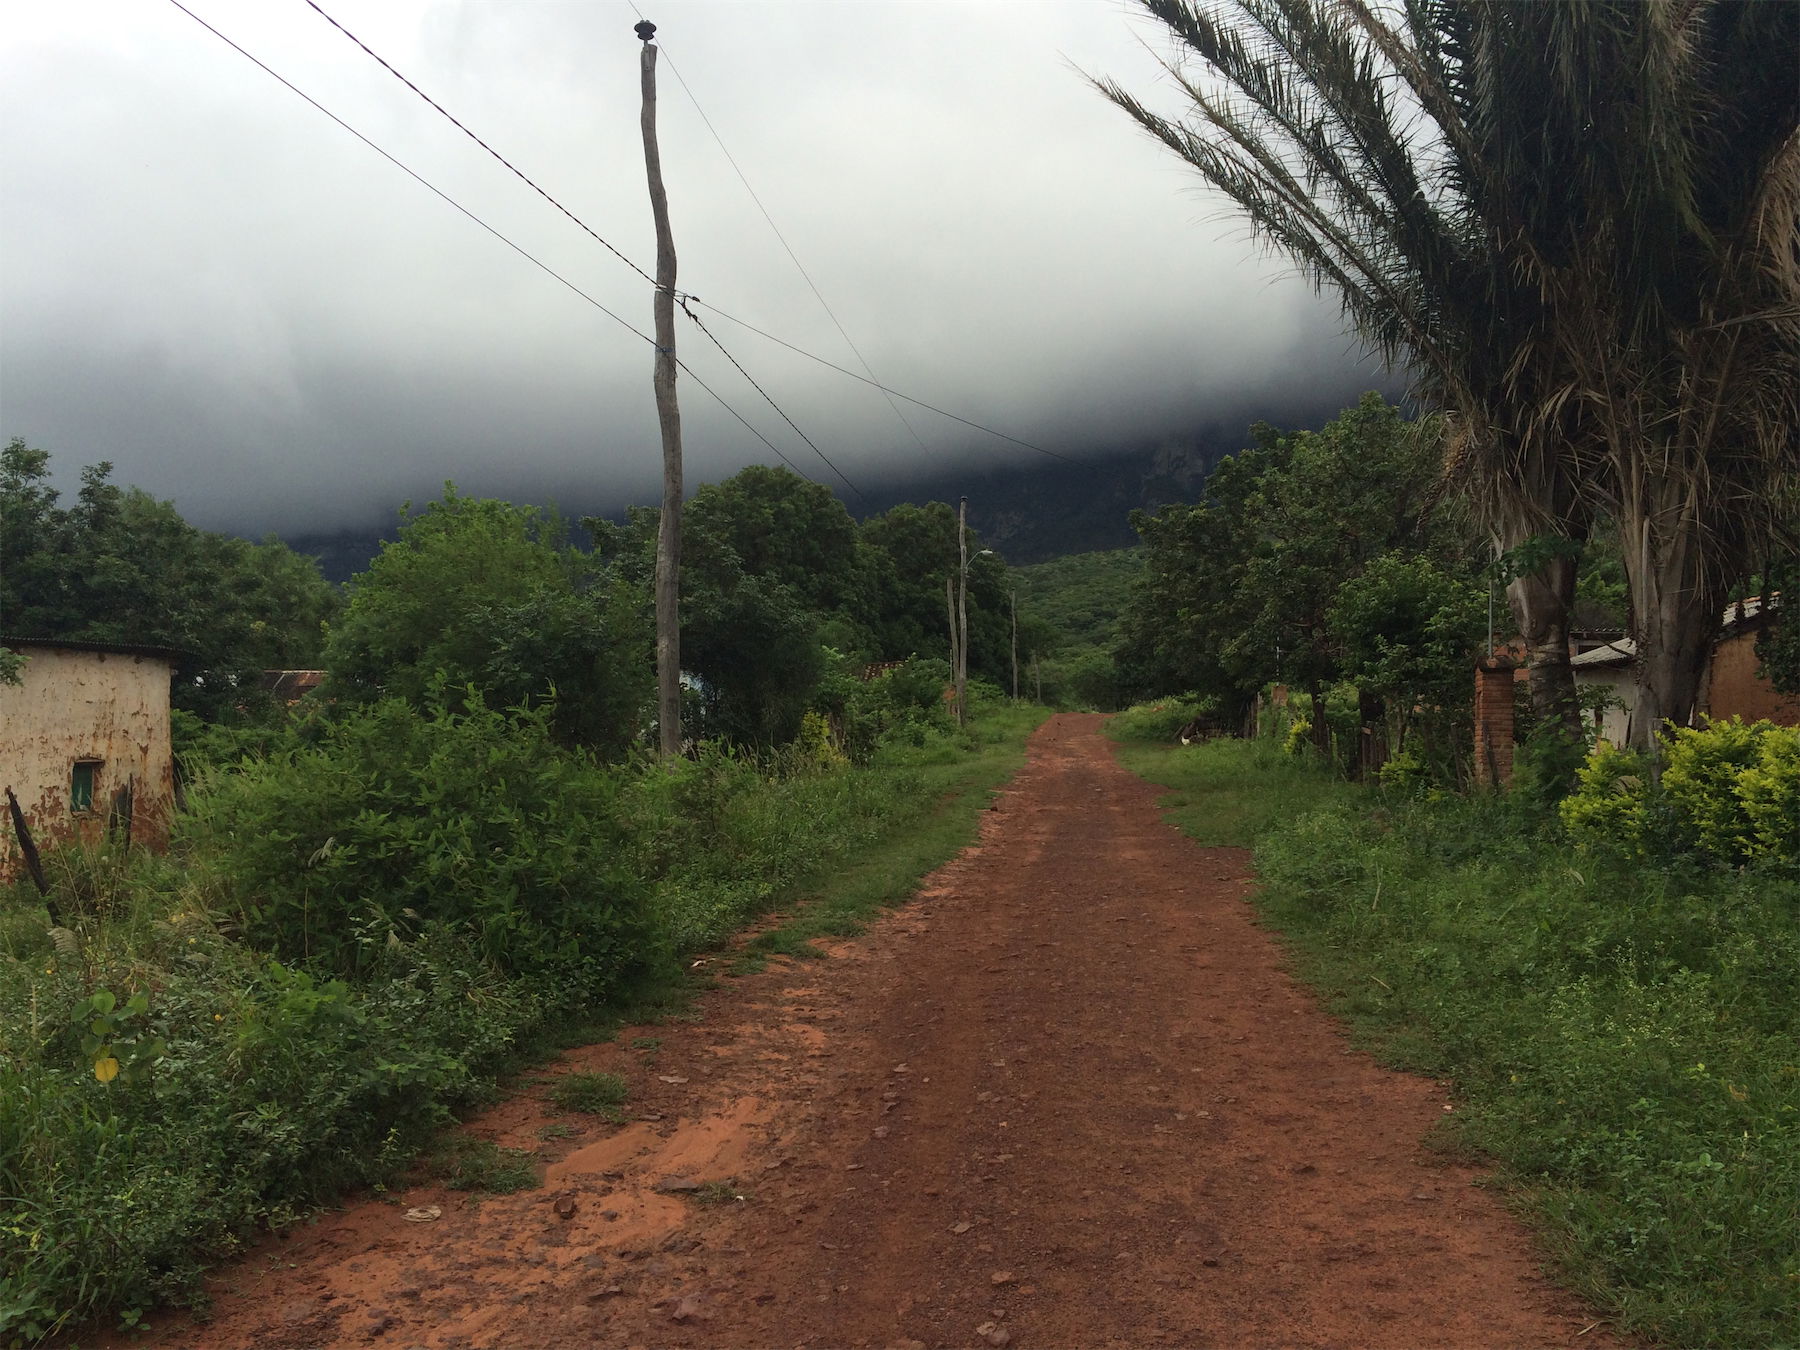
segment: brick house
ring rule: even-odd
[[[26,658],[19,685],[0,683],[0,809],[5,809],[5,789],[14,793],[33,839],[40,848],[74,839],[95,841],[110,828],[128,834],[133,844],[164,847],[174,800],[174,769],[170,730],[170,687],[177,654],[162,648],[89,642],[7,638],[0,641]],[[0,817],[0,879],[19,872],[23,858],[9,816]]]

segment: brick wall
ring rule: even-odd
[[[1474,771],[1477,785],[1504,787],[1510,782],[1513,766],[1514,704],[1515,662],[1505,654],[1496,653],[1479,659],[1475,670],[1474,727]]]
[[[1800,726],[1800,698],[1780,694],[1765,680],[1757,676],[1756,635],[1754,626],[1733,632],[1721,640],[1714,650],[1706,694],[1705,708],[1710,716],[1721,719],[1737,715],[1747,721],[1767,719],[1781,725]]]

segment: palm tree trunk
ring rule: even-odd
[[[1691,508],[1691,500],[1665,504],[1634,494],[1622,504],[1621,525],[1624,561],[1633,602],[1633,635],[1637,650],[1635,699],[1630,715],[1628,740],[1633,749],[1652,750],[1665,721],[1681,727],[1691,723],[1699,703],[1705,671],[1717,632],[1728,587],[1704,565],[1709,550],[1705,529]],[[1669,483],[1658,496],[1689,497],[1685,489]]]
[[[1540,726],[1560,725],[1570,737],[1579,739],[1583,732],[1570,652],[1570,630],[1577,569],[1574,558],[1560,557],[1551,559],[1539,571],[1516,578],[1508,585],[1508,595],[1526,650],[1529,687],[1533,710]]]

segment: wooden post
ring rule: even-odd
[[[1034,696],[1037,703],[1042,704],[1041,685],[1041,675],[1038,663],[1037,653],[1033,650],[1030,655],[1030,661],[1034,685]]]
[[[63,926],[63,920],[53,899],[41,862],[39,854],[20,806],[12,789],[9,785],[5,791],[12,827],[28,873],[43,899],[53,924],[59,927]]]
[[[653,382],[663,449],[663,495],[656,554],[655,593],[659,744],[663,756],[677,756],[682,749],[679,605],[680,522],[683,490],[681,426],[675,386],[677,373],[673,319],[677,268],[655,130],[655,72],[657,49],[651,40],[656,26],[644,20],[634,27],[641,40],[642,133],[649,190],[657,239],[656,289],[654,298],[655,352]]]
[[[1011,610],[1011,653],[1012,699],[1016,703],[1019,697],[1018,679],[1017,636],[1018,629],[1017,622],[1016,588],[1008,590]]]
[[[960,652],[958,638],[955,581],[947,576],[946,582],[952,698],[953,708],[959,725],[963,724],[960,697],[960,687],[957,676],[959,668]]]
[[[966,519],[967,499],[965,495],[959,499],[958,528],[959,566],[959,585],[957,594],[958,662],[956,673],[956,696],[959,725],[966,725],[967,717],[967,592],[969,563],[966,535]]]

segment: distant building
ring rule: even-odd
[[[39,849],[72,839],[97,840],[110,828],[143,846],[165,847],[175,790],[170,727],[170,687],[177,654],[162,648],[99,643],[5,638],[0,643],[26,657],[20,685],[0,683],[0,812],[5,810],[4,789],[12,790]],[[0,879],[16,876],[23,862],[8,811],[0,817]]]
[[[1746,721],[1766,719],[1779,725],[1800,726],[1800,697],[1781,694],[1757,673],[1756,638],[1767,619],[1758,596],[1732,606],[1725,615],[1703,678],[1697,714],[1720,720],[1736,716]],[[1614,704],[1602,711],[1599,733],[1614,744],[1625,744],[1631,708],[1635,699],[1635,645],[1629,637],[1620,637],[1571,658],[1577,687],[1604,688],[1614,696]]]
[[[308,695],[317,690],[325,680],[326,672],[322,670],[270,670],[261,671],[260,683],[263,690],[269,693],[272,699],[285,707],[292,708]]]

